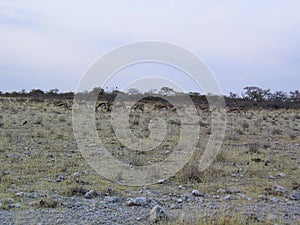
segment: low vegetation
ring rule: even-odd
[[[283,200],[287,197],[273,189],[275,185],[283,186],[289,193],[300,189],[300,116],[298,92],[293,92],[290,98],[278,93],[272,97],[272,101],[265,99],[269,92],[262,92],[263,96],[255,95],[250,91],[261,91],[247,88],[243,99],[233,95],[225,100],[233,107],[247,107],[247,113],[231,112],[227,114],[227,127],[224,141],[221,150],[210,167],[203,172],[198,172],[198,164],[210,134],[210,113],[204,110],[199,109],[201,132],[197,150],[187,165],[173,177],[169,178],[163,185],[155,184],[148,188],[168,193],[174,193],[183,194],[185,190],[177,189],[182,184],[189,190],[198,189],[211,196],[218,195],[225,196],[217,190],[228,188],[232,186],[236,187],[242,195],[238,198],[236,204],[246,203],[252,199],[259,199],[263,196],[273,196]],[[73,135],[71,103],[65,95],[52,90],[47,99],[42,92],[23,93],[24,97],[12,97],[2,93],[0,101],[0,199],[12,198],[16,202],[21,202],[21,197],[15,195],[20,192],[36,196],[32,201],[22,203],[22,208],[47,207],[53,208],[59,207],[60,203],[52,200],[50,196],[55,193],[64,196],[82,196],[89,190],[96,190],[106,194],[115,194],[126,197],[129,191],[136,194],[140,192],[140,187],[130,187],[116,184],[122,180],[122,174],[116,174],[114,182],[110,181],[99,176],[88,164],[78,149]],[[130,116],[131,129],[140,137],[147,137],[149,117],[154,116],[170,118],[167,122],[169,132],[160,146],[150,152],[136,152],[123,146],[118,140],[115,135],[109,119],[110,112],[108,107],[99,108],[96,113],[96,125],[99,136],[114,157],[123,162],[137,166],[147,165],[159,162],[165,159],[177,143],[180,129],[177,112],[168,108],[150,110],[149,102],[144,105],[142,111],[140,107],[132,109]],[[228,214],[224,213],[215,217],[195,217],[190,224],[245,224],[245,214],[233,211]],[[189,224],[189,221],[182,222],[182,217],[165,223],[174,224]],[[269,222],[259,223],[249,219],[247,224],[269,224]],[[65,101],[68,105],[53,104],[56,100]],[[195,102],[202,97],[191,94]],[[2,210],[8,209],[7,204],[2,204]],[[108,97],[102,97],[102,101],[109,101]],[[263,107],[253,107],[259,103]],[[69,92],[68,97],[73,95]]]

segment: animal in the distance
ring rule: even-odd
[[[64,108],[66,110],[70,110],[71,108],[72,107],[68,104],[67,100],[66,102],[62,101],[54,101],[53,103],[55,106]]]
[[[153,110],[159,110],[159,111],[164,109],[174,111],[176,111],[176,107],[170,103],[156,103],[153,108]]]
[[[143,112],[144,112],[144,108],[145,108],[144,104],[140,102],[137,102],[132,108],[132,109],[137,110],[138,109],[142,111]]]
[[[215,110],[219,110],[219,108],[217,107],[211,107],[208,105],[201,104],[196,106],[196,110],[199,112],[197,113],[201,112],[205,112],[209,114],[213,113]]]
[[[238,113],[242,113],[246,114],[247,112],[247,110],[243,107],[232,107],[234,108],[229,108],[227,109],[227,113],[231,113],[234,112]]]
[[[95,109],[96,113],[97,111],[98,113],[99,109],[103,109],[107,111],[111,111],[111,108],[113,104],[109,103],[111,102],[105,101],[101,101],[97,103]]]
[[[208,105],[204,105],[200,104],[196,106],[197,111],[209,111],[209,106]]]

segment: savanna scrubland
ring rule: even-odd
[[[290,102],[282,98],[272,101],[248,94],[243,98],[226,98],[227,123],[224,140],[220,151],[209,168],[202,172],[198,171],[198,164],[211,132],[210,120],[212,108],[207,107],[207,102],[195,101],[199,96],[194,93],[192,97],[199,115],[200,136],[195,153],[187,164],[175,175],[154,185],[135,187],[122,185],[122,174],[115,174],[111,181],[102,177],[92,169],[78,148],[74,137],[72,123],[72,98],[42,98],[38,96],[0,96],[0,158],[1,162],[0,179],[0,219],[8,224],[55,224],[111,224],[147,224],[154,222],[167,224],[300,224],[300,218],[300,111],[298,103],[294,101]],[[168,131],[166,136],[160,145],[150,151],[135,151],[121,144],[115,135],[110,118],[111,109],[113,102],[111,98],[104,98],[99,100],[105,103],[98,107],[95,113],[95,125],[100,138],[113,156],[120,161],[133,166],[142,166],[156,163],[164,160],[176,145],[180,131],[180,118],[175,108],[162,101],[158,102],[164,107],[157,107],[158,101],[139,102],[144,106],[124,110],[131,110],[129,120],[130,128],[138,138],[146,138],[149,134],[148,124],[151,118],[156,117],[165,118]],[[157,213],[156,217],[148,212],[157,205],[163,207],[163,212]]]

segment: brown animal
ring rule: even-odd
[[[104,109],[107,111],[111,111],[112,104],[107,101],[102,101],[98,102],[95,108],[95,110],[97,113],[99,108]]]
[[[243,107],[232,107],[234,108],[229,108],[227,109],[227,113],[230,113],[235,112],[241,114],[239,113],[243,113],[246,114],[247,112],[245,108]]]
[[[208,113],[209,114],[210,114],[219,108],[216,108],[218,107],[212,108],[208,105],[197,105],[196,108],[198,112],[203,111]]]
[[[143,112],[144,112],[144,107],[145,107],[143,103],[138,102],[138,103],[135,104],[132,108],[135,110],[139,109],[140,110]]]
[[[70,108],[67,102],[61,102],[63,101],[57,102],[54,101],[53,104],[58,107],[62,107],[66,110],[70,110]]]
[[[157,110],[155,109],[160,110],[164,109],[169,110],[176,111],[176,108],[174,107],[175,106],[169,103],[158,103],[154,105],[153,110]]]
[[[197,111],[209,111],[209,106],[205,105],[197,105],[196,107]]]

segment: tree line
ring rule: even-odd
[[[272,93],[269,89],[265,89],[254,86],[248,86],[243,88],[243,91],[240,95],[232,92],[228,96],[224,95],[225,102],[227,106],[234,107],[240,106],[250,108],[260,107],[265,108],[272,108],[276,109],[283,108],[295,108],[300,109],[300,90],[291,91],[288,93],[281,91],[276,91]],[[113,102],[117,95],[130,96],[134,96],[140,99],[144,98],[149,100],[154,99],[161,99],[163,102],[163,96],[167,96],[170,98],[179,99],[187,93],[176,92],[171,87],[163,87],[159,90],[153,89],[143,93],[135,88],[130,88],[127,92],[123,92],[116,90],[110,91],[106,91],[102,88],[96,86],[93,90],[76,93],[76,99],[89,100],[91,96],[97,94],[99,99]],[[28,92],[24,89],[20,91],[4,92],[0,92],[0,97],[29,98],[34,101],[42,101],[46,99],[65,99],[72,100],[75,96],[75,92],[60,92],[59,89],[51,89],[48,91],[44,91],[40,89],[33,89]],[[188,94],[195,104],[208,104],[206,96],[196,92],[189,92]],[[208,93],[207,95],[212,95],[214,94]]]

